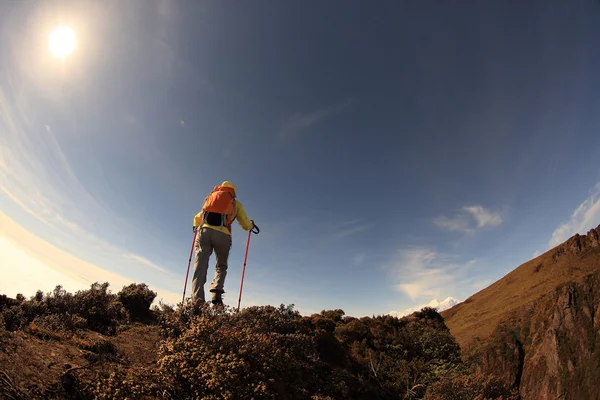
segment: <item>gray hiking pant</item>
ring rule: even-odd
[[[216,255],[216,262],[214,278],[210,286],[210,290],[224,292],[224,282],[226,277],[228,264],[228,258],[232,243],[231,235],[208,228],[203,228],[198,230],[194,247],[196,254],[194,261],[194,273],[192,283],[193,300],[197,300],[206,301],[205,297],[204,286],[206,282],[210,256],[214,251]]]

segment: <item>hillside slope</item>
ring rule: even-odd
[[[600,386],[597,382],[600,372],[600,273],[594,273],[575,281],[559,286],[554,292],[544,296],[530,304],[522,307],[501,323],[488,340],[484,348],[472,356],[479,372],[495,376],[508,386],[518,387],[523,399],[549,400],[560,399],[594,400],[600,398]]]
[[[587,235],[575,235],[568,240],[534,259],[523,264],[485,289],[475,294],[456,306],[440,313],[444,318],[446,324],[459,343],[463,351],[469,353],[474,346],[489,337],[501,321],[520,307],[529,304],[542,296],[554,292],[559,285],[579,279],[589,274],[600,270],[600,225],[596,228],[589,231]]]
[[[543,255],[522,265],[499,281],[468,299],[463,303],[443,313],[446,322],[464,351],[463,355],[476,365],[479,372],[497,377],[507,386],[518,388],[523,399],[600,399],[600,388],[596,382],[600,370],[600,226],[584,236],[576,235]]]

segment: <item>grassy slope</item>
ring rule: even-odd
[[[523,264],[487,288],[477,293],[458,305],[441,313],[448,327],[457,340],[464,352],[468,353],[474,346],[477,339],[486,340],[501,320],[509,316],[521,306],[527,304],[540,297],[555,290],[558,285],[572,281],[590,273],[600,270],[600,252],[587,248],[580,254],[573,254],[567,250],[572,239]]]

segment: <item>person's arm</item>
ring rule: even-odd
[[[193,228],[194,230],[199,227],[202,223],[202,211],[199,212],[199,213],[194,216],[193,223]]]
[[[237,218],[236,218],[239,224],[242,228],[243,229],[247,231],[251,230],[254,226],[254,225],[253,221],[249,219],[241,202],[240,202],[236,200],[236,212]]]

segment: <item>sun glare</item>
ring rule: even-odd
[[[63,59],[72,54],[75,49],[76,44],[74,31],[70,28],[63,26],[55,29],[51,32],[49,42],[49,47],[51,52],[55,57]]]

